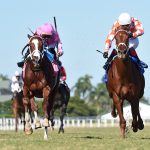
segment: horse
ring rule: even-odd
[[[133,132],[137,132],[139,128],[140,131],[141,130],[145,127],[144,126],[139,110],[139,101],[141,97],[142,97],[144,93],[145,81],[143,74],[141,74],[139,68],[138,68],[136,63],[132,61],[130,57],[129,40],[129,33],[127,28],[125,27],[119,27],[116,32],[115,36],[116,46],[117,55],[112,62],[110,67],[108,71],[108,80],[106,83],[106,85],[109,95],[113,100],[113,108],[111,113],[113,117],[117,117],[117,113],[119,114],[120,124],[121,137],[125,139],[125,135],[126,121],[123,115],[123,104],[124,100],[126,100],[131,104],[132,118],[133,116],[132,124],[132,128]],[[116,110],[117,108],[117,112],[116,114]]]
[[[60,82],[58,87],[54,93],[53,98],[53,106],[51,111],[50,112],[50,118],[52,129],[54,129],[54,123],[55,125],[54,118],[54,112],[58,109],[60,109],[60,122],[61,122],[58,133],[62,132],[63,133],[64,133],[63,122],[64,117],[66,113],[67,107],[70,97],[70,90],[68,86],[69,85],[67,85],[64,83],[62,83]]]
[[[18,129],[18,118],[20,118],[21,122],[22,124],[23,122],[23,129],[25,132],[25,111],[23,103],[23,98],[22,100],[23,96],[23,91],[19,92],[15,92],[13,93],[12,102],[12,108],[15,119],[15,130],[17,133]],[[33,119],[31,114],[33,107],[36,107],[33,102],[32,104],[30,103],[29,109],[29,113],[31,118],[31,122],[33,123]]]
[[[23,88],[23,102],[25,109],[25,133],[28,134],[32,134],[33,131],[31,126],[29,122],[30,120],[28,109],[29,100],[35,97],[42,98],[43,98],[43,109],[44,115],[43,126],[45,127],[44,134],[44,139],[48,139],[48,136],[47,129],[49,126],[49,119],[48,121],[49,115],[49,111],[51,110],[53,103],[52,99],[50,99],[50,95],[55,87],[57,87],[58,83],[59,73],[56,75],[54,75],[54,70],[52,64],[49,60],[44,51],[44,41],[41,36],[36,35],[30,36],[28,34],[29,39],[28,48],[30,53],[26,60],[26,61],[23,68],[23,79],[24,83]],[[36,115],[35,124],[38,123],[38,125],[39,125],[39,120],[37,114]],[[37,128],[40,127],[42,126],[38,126]]]

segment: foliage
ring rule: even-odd
[[[70,100],[67,111],[69,117],[70,116],[92,116],[96,115],[96,112],[94,108],[90,106],[89,106],[82,100],[77,96],[73,97],[71,97]]]
[[[81,98],[81,99],[85,99],[86,100],[88,98],[89,94],[91,91],[93,86],[92,85],[91,80],[92,76],[88,75],[83,76],[85,77],[80,77],[74,87],[75,92],[74,90],[74,96],[77,96]]]
[[[0,80],[9,80],[8,76],[6,75],[0,74]]]

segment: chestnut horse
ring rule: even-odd
[[[131,104],[132,118],[133,116],[132,124],[132,128],[135,133],[139,130],[137,129],[143,130],[144,126],[139,110],[139,101],[141,97],[142,97],[144,93],[145,81],[144,76],[140,73],[139,69],[135,63],[130,59],[129,52],[130,51],[129,46],[129,33],[127,29],[125,28],[119,27],[116,32],[115,38],[116,42],[116,45],[117,55],[114,59],[108,71],[108,81],[106,84],[110,96],[113,100],[113,105],[112,116],[115,117],[117,115],[115,110],[116,108],[119,115],[120,121],[120,129],[122,138],[125,138],[125,135],[126,121],[123,115],[123,101],[126,100]]]
[[[60,111],[60,122],[61,122],[58,133],[62,132],[63,133],[64,133],[63,122],[64,117],[66,113],[67,107],[70,97],[70,90],[68,86],[64,83],[59,83],[59,85],[57,89],[55,91],[53,97],[53,107],[51,111],[50,112],[50,118],[52,129],[54,129],[54,123],[55,125],[54,118],[54,113],[58,108]]]
[[[21,91],[22,92],[17,92],[13,93],[12,104],[12,108],[15,119],[15,130],[17,133],[18,129],[18,118],[22,119],[21,120],[21,123],[23,123],[24,130],[25,132],[25,111],[23,103],[23,98],[22,100],[23,96],[23,92]],[[31,114],[32,110],[35,110],[35,108],[37,112],[37,106],[32,99],[31,102],[29,106],[29,113],[31,118],[31,122],[33,122],[32,116]]]
[[[51,110],[53,103],[52,99],[50,99],[50,95],[53,90],[57,85],[58,80],[58,76],[54,75],[54,72],[52,64],[48,59],[46,55],[45,54],[44,47],[44,43],[43,39],[39,36],[37,35],[33,35],[35,36],[30,37],[28,45],[29,49],[29,53],[30,53],[24,65],[23,70],[23,79],[24,83],[23,88],[23,101],[25,109],[25,133],[28,134],[32,134],[33,131],[30,122],[30,116],[29,118],[28,108],[29,100],[35,97],[42,98],[43,98],[43,109],[44,115],[43,126],[45,127],[44,138],[45,139],[49,138],[48,137],[47,132],[47,127],[49,127],[49,111]],[[36,114],[36,120],[39,125],[39,120]]]

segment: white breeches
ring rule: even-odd
[[[138,47],[139,43],[139,42],[138,38],[130,38],[129,41],[129,48],[133,47],[135,49]]]

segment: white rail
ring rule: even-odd
[[[118,120],[110,119],[112,120],[102,120],[99,118],[94,118],[89,117],[85,118],[65,118],[64,121],[64,126],[65,128],[72,127],[77,127],[82,128],[89,127],[87,128],[91,127],[89,128],[98,127],[118,127],[119,125],[119,124]],[[0,130],[15,130],[15,119],[13,118],[0,118]],[[59,119],[55,119],[55,126],[53,127],[58,128],[60,127],[60,121]],[[19,130],[23,130],[23,124],[21,124],[21,120],[19,120],[18,130],[19,128]],[[149,126],[150,124],[150,120],[143,120],[144,124],[144,125]],[[127,125],[131,124],[131,120],[128,120],[127,123]],[[34,124],[32,124],[33,129],[34,128]],[[41,124],[43,120],[41,118]]]

